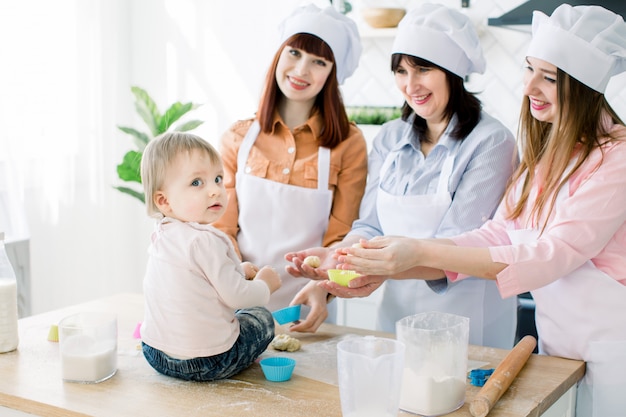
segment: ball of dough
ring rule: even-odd
[[[354,248],[362,248],[362,245],[359,243],[355,243],[351,246]]]
[[[271,343],[271,347],[276,350],[283,351],[294,352],[300,349],[301,345],[300,341],[292,336],[285,334],[280,334],[275,337]]]
[[[313,268],[317,268],[321,265],[321,261],[319,257],[317,256],[307,256],[304,260],[304,264],[306,264],[312,267]]]

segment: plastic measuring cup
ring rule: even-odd
[[[341,341],[337,344],[338,376],[342,413],[344,417],[395,417],[399,409],[400,388],[401,384],[404,359],[404,344],[396,340],[371,336],[359,337],[355,336]]]

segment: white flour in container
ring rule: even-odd
[[[403,380],[400,401],[400,409],[413,413],[425,416],[434,416],[449,413],[458,408],[463,404],[465,396],[465,380],[450,376],[436,377],[429,375],[417,375],[411,368],[405,367],[403,374]]]

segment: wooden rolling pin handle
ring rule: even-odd
[[[497,367],[473,400],[470,404],[470,412],[473,417],[485,417],[490,411],[498,400],[509,387],[514,379],[528,360],[536,346],[537,342],[533,336],[527,335],[519,341],[517,345],[511,350]]]

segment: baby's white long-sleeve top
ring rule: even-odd
[[[269,301],[270,291],[264,281],[246,280],[240,261],[229,238],[219,230],[209,225],[182,222],[171,218],[164,218],[157,224],[149,250],[149,258],[143,284],[145,311],[141,331],[143,342],[172,356],[179,358],[189,358],[211,356],[225,352],[233,345],[239,334],[239,324],[234,315],[236,309],[263,306]]]

